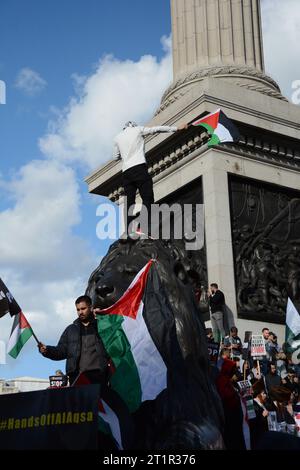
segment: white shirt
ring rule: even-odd
[[[161,126],[149,127],[138,126],[134,127],[127,127],[115,137],[114,142],[113,158],[118,159],[122,158],[122,170],[123,172],[132,167],[141,164],[146,163],[145,154],[145,147],[144,136],[157,133],[168,132],[176,132],[178,128],[175,126]]]

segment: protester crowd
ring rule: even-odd
[[[271,448],[280,445],[300,449],[300,364],[294,364],[285,344],[278,344],[277,335],[266,327],[262,329],[261,338],[264,343],[264,353],[254,357],[251,345],[251,334],[245,336],[243,343],[238,335],[238,330],[235,326],[230,328],[230,334],[221,340],[217,362],[211,362],[213,377],[223,404],[225,422],[224,435],[224,441],[227,449],[250,449]],[[212,329],[206,328],[207,338],[209,344],[214,341]]]

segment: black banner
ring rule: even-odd
[[[0,318],[9,312],[11,316],[17,315],[17,314],[21,312],[21,308],[20,307],[0,277]]]
[[[75,387],[52,389],[33,392],[19,393],[0,396],[0,449],[21,449],[63,449],[70,450],[97,449],[98,412],[99,394],[99,385],[89,385],[82,387]]]

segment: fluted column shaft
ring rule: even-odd
[[[173,44],[173,58],[174,80],[185,74],[204,67],[219,65],[233,65],[254,67],[260,71],[264,71],[260,9],[260,0],[171,0]]]

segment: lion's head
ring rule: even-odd
[[[200,312],[195,297],[194,291],[201,283],[201,268],[198,258],[188,255],[180,241],[172,241],[143,239],[133,240],[129,239],[116,241],[110,248],[107,254],[90,277],[86,293],[90,296],[95,307],[106,308],[112,305],[120,298],[136,275],[151,258],[158,261],[157,266],[159,273],[175,315],[177,335],[184,357],[192,354],[200,359],[207,356],[204,330]],[[197,335],[191,333],[197,331]]]

